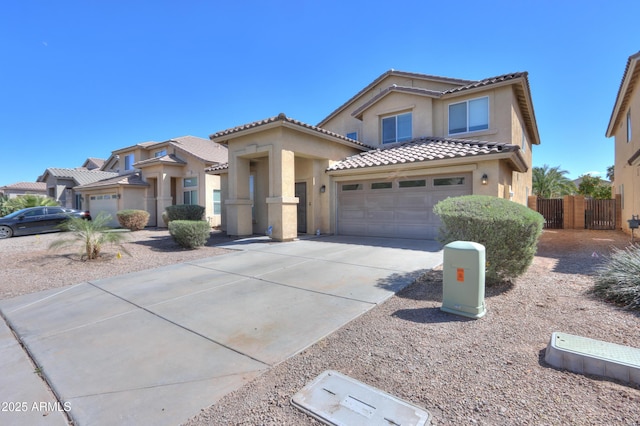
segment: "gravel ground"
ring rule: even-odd
[[[213,245],[230,240],[222,232],[214,231],[206,246],[193,250],[183,249],[174,242],[167,229],[147,229],[139,231],[128,232],[122,245],[130,255],[128,255],[117,246],[107,245],[103,246],[101,258],[88,262],[81,259],[82,246],[69,247],[53,251],[48,249],[50,243],[62,238],[70,238],[67,233],[53,233],[16,237],[0,240],[0,299],[12,298],[20,295],[113,276],[217,255],[229,251]]]
[[[299,354],[280,364],[187,421],[186,425],[311,425],[320,423],[290,405],[291,397],[322,371],[333,369],[429,410],[435,425],[481,424],[494,425],[640,425],[640,388],[611,380],[556,370],[544,363],[544,351],[553,331],[560,331],[640,348],[640,313],[623,310],[595,298],[588,293],[593,284],[592,273],[614,246],[623,247],[630,243],[627,234],[611,231],[561,231],[543,232],[535,260],[528,272],[513,285],[486,289],[487,316],[477,321],[441,312],[442,270],[431,271],[400,293]],[[212,245],[227,238],[216,232],[207,246],[196,250],[183,250],[173,243],[166,230],[146,230],[132,233],[125,246],[134,256],[117,258],[118,248],[106,246],[104,257],[96,262],[82,262],[75,249],[51,253],[46,246],[61,234],[21,237],[0,241],[0,299],[36,291],[219,254],[226,251]]]
[[[273,368],[244,387],[228,395],[189,421],[186,425],[286,425],[321,424],[290,405],[290,398],[316,376],[328,369],[335,370],[425,408],[433,415],[433,425],[485,424],[495,425],[640,425],[640,388],[605,379],[556,370],[544,363],[544,351],[553,331],[560,331],[640,348],[640,315],[597,300],[588,293],[593,283],[590,275],[612,246],[625,247],[630,239],[619,231],[563,231],[543,232],[536,258],[528,272],[511,287],[489,288],[486,293],[487,315],[479,320],[470,320],[441,312],[442,271],[434,270],[403,291],[303,352]]]

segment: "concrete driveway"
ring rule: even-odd
[[[34,366],[4,323],[0,323],[0,401],[26,402],[27,410],[0,411],[0,424],[66,424],[67,416],[78,425],[146,424],[167,425],[179,424],[268,369],[301,351],[386,299],[413,281],[420,273],[442,263],[441,245],[433,241],[330,236],[309,238],[287,243],[276,243],[264,238],[238,240],[222,246],[236,251],[224,255],[75,285],[0,301],[0,312],[26,349],[57,396],[59,404],[34,372]]]

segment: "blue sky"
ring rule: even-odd
[[[391,69],[467,79],[480,79],[517,71],[528,71],[541,145],[534,147],[534,166],[561,166],[572,179],[590,171],[604,173],[613,162],[613,140],[604,136],[628,56],[640,51],[640,37],[637,31],[640,1],[546,1],[386,1],[312,0],[233,1],[54,1],[20,0],[0,3],[0,138],[0,186],[20,181],[33,181],[49,167],[79,167],[87,157],[107,158],[112,150],[150,140],[160,141],[188,134],[205,138],[214,132],[281,113],[313,125],[385,71]]]

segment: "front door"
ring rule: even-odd
[[[295,184],[295,195],[299,200],[297,207],[297,233],[307,233],[306,208],[306,182],[299,182]]]

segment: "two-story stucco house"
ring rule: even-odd
[[[113,171],[105,167],[105,160],[91,157],[85,160],[81,167],[73,168],[47,168],[42,175],[37,178],[37,182],[44,183],[46,190],[46,195],[54,199],[63,207],[79,209],[86,209],[86,206],[80,193],[75,190],[77,186],[90,184],[101,180],[110,178],[118,174]]]
[[[435,238],[441,222],[432,211],[434,204],[447,197],[469,194],[493,195],[526,204],[532,185],[532,146],[540,143],[527,74],[516,73],[475,81],[449,78],[391,70],[380,76],[314,126],[281,115],[215,133],[210,136],[212,141],[229,146],[229,161],[227,165],[210,168],[207,172],[221,175],[225,205],[223,227],[229,235],[246,235],[270,231],[275,240],[291,240],[301,233],[330,233],[348,235],[418,238]]]
[[[144,210],[150,213],[149,226],[166,226],[162,218],[162,213],[167,206],[179,204],[197,204],[205,207],[205,218],[213,227],[221,224],[221,200],[220,177],[205,173],[205,169],[228,162],[227,147],[214,143],[209,140],[191,136],[184,136],[161,142],[145,142],[113,151],[112,157],[105,163],[110,163],[114,158],[118,174],[114,177],[89,184],[76,187],[76,191],[81,193],[88,209],[95,215],[102,211],[112,215],[112,225],[117,225],[116,212],[125,209],[135,209]]]
[[[622,228],[627,234],[631,232],[627,222],[632,216],[640,214],[640,90],[639,86],[640,78],[640,51],[628,58],[626,66],[618,92],[606,133],[606,138],[614,137],[615,142],[614,179],[614,192],[621,195],[621,208]]]

